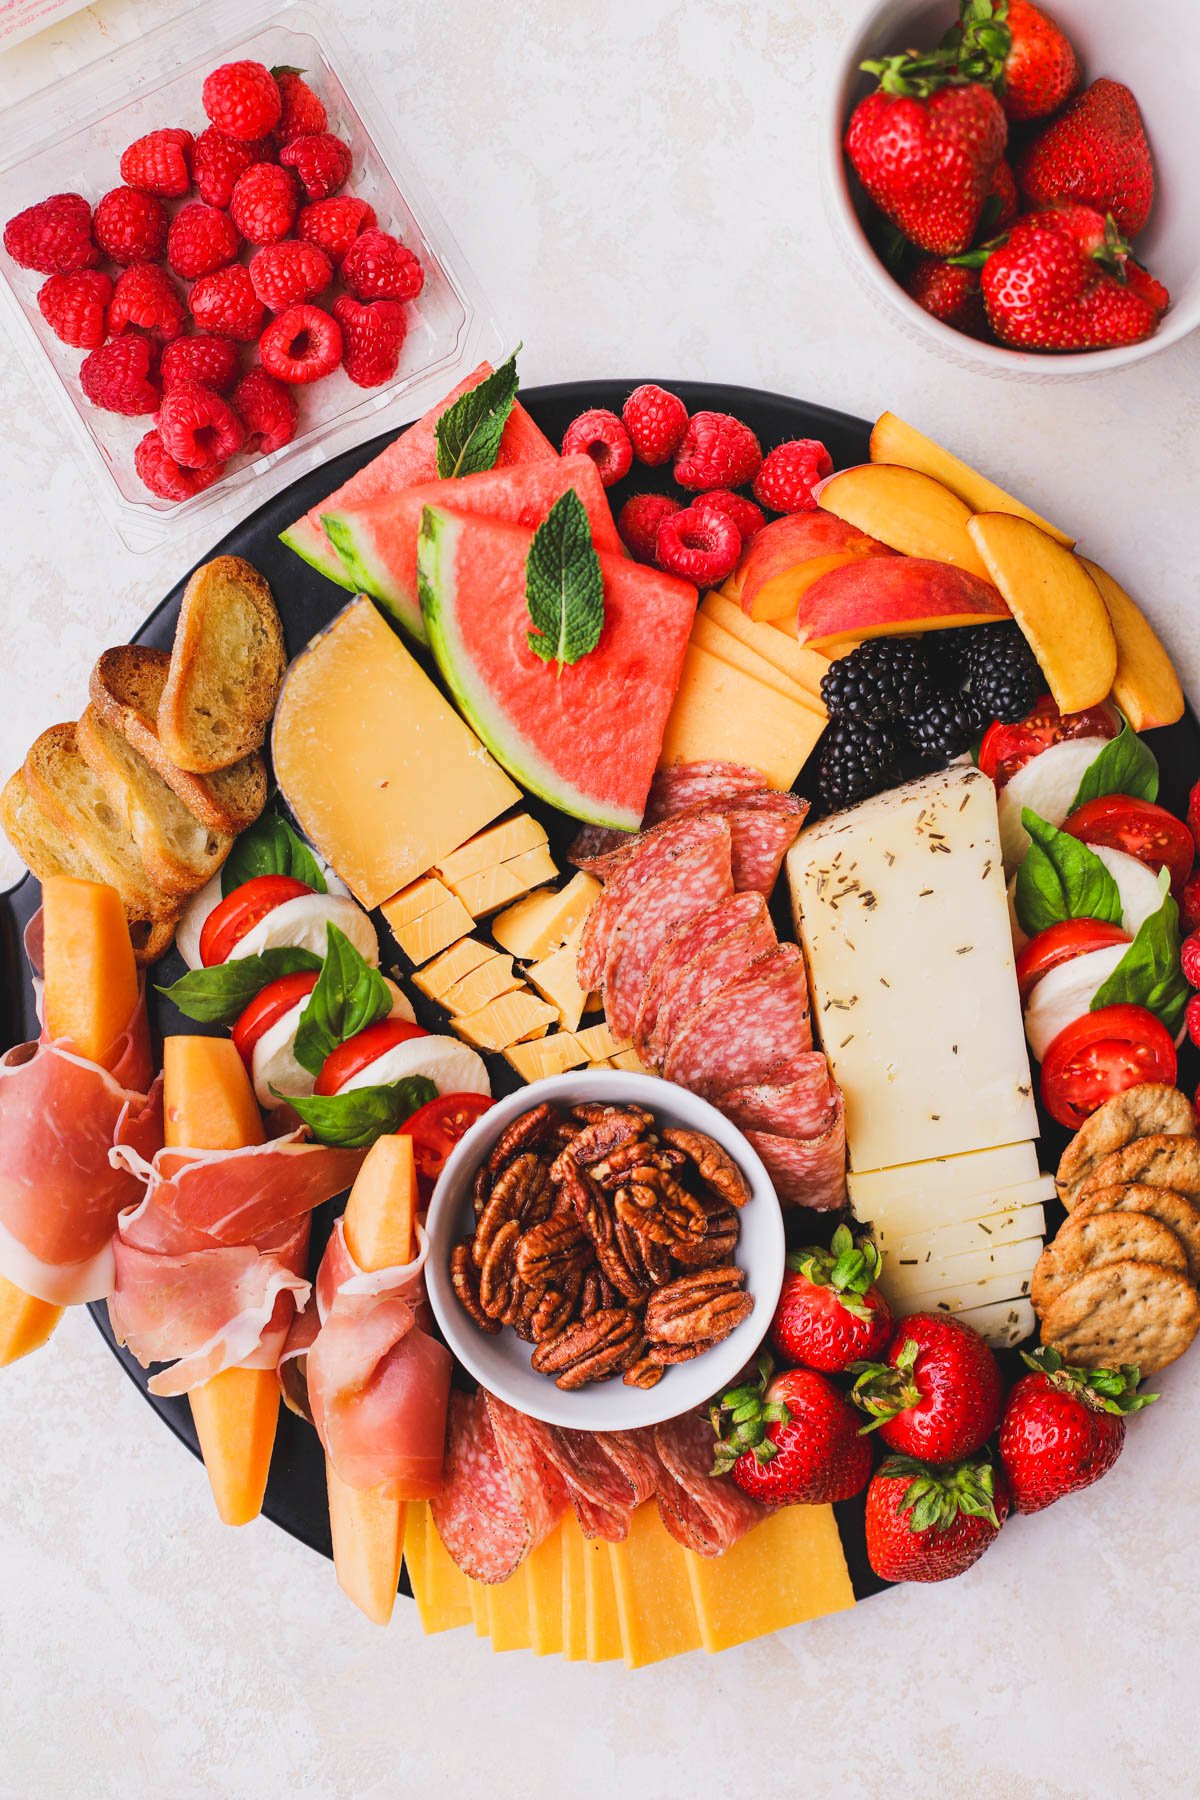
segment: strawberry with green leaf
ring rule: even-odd
[[[971,1567],[996,1539],[1011,1505],[1005,1476],[983,1455],[938,1467],[929,1467],[911,1457],[893,1456],[883,1462],[872,1479],[866,1500],[865,1527],[867,1557],[874,1572],[886,1581],[936,1582],[957,1576]]]
[[[796,1368],[774,1375],[771,1357],[764,1352],[759,1358],[757,1378],[729,1391],[710,1410],[710,1419],[717,1439],[713,1475],[729,1474],[744,1491],[767,1504],[823,1504],[846,1499],[861,1491],[868,1481],[873,1459],[869,1442],[859,1433],[857,1416],[841,1392],[824,1375]]]
[[[1136,264],[1131,281],[1129,249],[1116,220],[1084,205],[1063,205],[1023,216],[1010,231],[1006,242],[992,250],[982,268],[981,283],[989,323],[999,340],[1018,348],[1051,351],[1076,351],[1114,347],[1139,342],[1152,335],[1170,299],[1165,289]]]
[[[834,1232],[830,1248],[811,1247],[789,1254],[781,1293],[771,1325],[771,1342],[788,1362],[827,1372],[841,1372],[856,1360],[878,1355],[886,1344],[893,1324],[889,1306],[875,1284],[881,1269],[880,1253],[869,1239],[855,1240],[847,1226],[841,1225]]]
[[[1149,1405],[1159,1396],[1138,1393],[1139,1371],[1136,1367],[1082,1369],[1066,1365],[1058,1351],[1045,1347],[1022,1356],[1030,1372],[1017,1381],[1009,1397],[1000,1429],[999,1456],[1009,1481],[1016,1510],[1031,1514],[1095,1482],[1112,1468],[1124,1447],[1127,1415]]]
[[[977,1452],[991,1435],[1001,1417],[1003,1392],[1000,1370],[992,1350],[979,1334],[948,1313],[928,1312],[911,1314],[899,1322],[882,1363],[858,1362],[850,1371],[856,1378],[851,1398],[871,1419],[865,1431],[877,1430],[891,1450],[934,1463],[952,1462]]]
[[[960,74],[990,86],[997,94],[1009,120],[1025,121],[1044,118],[1057,111],[1070,97],[1079,82],[1079,65],[1072,45],[1057,23],[1030,0],[962,0],[960,23],[944,40],[945,49],[954,57]]]

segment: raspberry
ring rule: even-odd
[[[233,387],[241,367],[237,346],[228,338],[204,334],[178,338],[163,349],[160,366],[161,385],[165,395],[185,380],[196,381],[218,393],[225,394]]]
[[[659,527],[666,518],[683,510],[681,503],[666,495],[649,493],[634,495],[623,505],[616,522],[618,533],[633,557],[640,562],[651,564],[655,562]]]
[[[1200,849],[1200,782],[1197,782],[1190,790],[1187,807],[1186,820],[1198,849]]]
[[[364,387],[378,386],[392,378],[396,371],[407,328],[407,322],[403,304],[395,300],[382,300],[361,304],[348,296],[342,296],[334,304],[333,313],[343,332],[343,363],[348,377],[355,384]]]
[[[345,195],[301,206],[296,225],[296,235],[302,240],[313,243],[325,251],[336,268],[342,261],[360,232],[374,228],[376,224],[375,210],[366,202],[356,197]]]
[[[113,189],[102,198],[96,206],[93,225],[96,242],[111,260],[123,265],[162,260],[166,250],[168,218],[161,200],[143,190],[127,186]]]
[[[194,140],[191,132],[178,128],[163,128],[139,138],[124,151],[120,160],[121,179],[129,185],[163,197],[180,198],[190,191],[192,180],[191,174]]]
[[[213,207],[228,208],[237,179],[256,163],[271,160],[271,147],[266,140],[244,143],[229,137],[210,125],[196,140],[193,158],[194,179],[202,200]]]
[[[106,310],[112,297],[113,287],[110,278],[99,270],[80,270],[73,273],[53,275],[43,284],[38,295],[39,309],[56,336],[66,344],[79,349],[93,349],[103,344],[108,332]]]
[[[1187,1004],[1185,1019],[1187,1034],[1193,1044],[1200,1046],[1200,993],[1192,995]]]
[[[20,267],[49,275],[71,273],[96,266],[101,260],[101,252],[92,239],[92,213],[87,201],[77,193],[55,195],[25,209],[9,220],[4,229],[4,246],[8,254]]]
[[[683,487],[697,491],[716,488],[736,488],[751,480],[758,471],[762,458],[759,441],[750,428],[731,415],[712,411],[700,411],[692,416],[677,453],[674,466],[675,479]]]
[[[736,524],[728,515],[711,509],[706,513],[694,506],[671,515],[660,524],[656,548],[656,559],[660,567],[702,588],[712,588],[733,573],[741,552],[741,538]]]
[[[688,413],[681,399],[667,390],[653,384],[645,384],[635,389],[626,401],[622,410],[622,419],[631,441],[636,459],[649,466],[660,466],[670,461],[682,440],[688,424]]]
[[[241,421],[225,399],[196,381],[182,381],[164,396],[158,413],[157,426],[166,453],[186,469],[208,469],[226,462],[243,447],[244,431]]]
[[[210,486],[222,472],[219,464],[205,469],[185,469],[169,455],[164,446],[158,430],[150,430],[135,447],[134,458],[135,470],[146,487],[157,496],[174,501],[186,500]]]
[[[253,61],[240,61],[223,65],[207,76],[202,88],[202,103],[206,115],[218,129],[234,139],[245,142],[265,137],[279,124],[282,110],[282,97],[273,75],[263,64]]]
[[[333,372],[340,364],[342,353],[342,330],[337,320],[317,306],[306,304],[292,306],[272,320],[263,333],[259,345],[260,360],[267,373],[289,383],[304,384],[319,380]]]
[[[833,472],[833,462],[825,446],[816,440],[799,439],[786,442],[771,450],[765,458],[753,483],[754,495],[762,504],[780,513],[793,514],[815,509],[814,486]]]
[[[239,244],[237,232],[227,213],[203,202],[192,202],[181,209],[172,221],[168,231],[166,257],[172,269],[185,280],[196,280],[232,262],[237,255]]]
[[[250,260],[249,271],[255,293],[270,311],[279,312],[291,305],[313,298],[328,288],[333,279],[333,268],[327,255],[315,245],[299,241],[288,241],[259,248]]]
[[[240,342],[254,342],[262,328],[264,309],[253,288],[248,270],[241,263],[233,263],[201,278],[192,289],[189,297],[194,320],[201,332],[229,337]]]
[[[1182,972],[1191,987],[1200,989],[1200,931],[1193,931],[1185,939],[1182,945],[1180,955]]]
[[[295,436],[298,414],[297,401],[291,389],[256,366],[241,378],[232,395],[232,405],[242,423],[245,433],[244,449],[253,452],[271,453],[285,446]]]
[[[743,546],[767,523],[766,518],[761,509],[752,501],[725,489],[708,490],[693,502],[693,509],[702,513],[710,511],[719,512],[732,519],[738,530]]]
[[[334,194],[345,182],[351,172],[352,158],[350,148],[335,136],[323,132],[291,139],[280,151],[279,163],[294,170],[308,200],[319,200]]]
[[[156,412],[159,402],[159,388],[153,376],[154,349],[149,339],[141,334],[129,333],[115,339],[91,352],[80,365],[79,376],[84,394],[92,404],[102,409],[130,416]]]
[[[278,242],[289,235],[295,222],[298,204],[295,179],[291,172],[269,163],[260,163],[251,167],[236,181],[230,206],[233,224],[249,244],[262,245]]]
[[[1189,934],[1200,928],[1200,870],[1191,875],[1184,884],[1180,898],[1180,911],[1181,923],[1185,932]]]
[[[301,136],[322,134],[327,130],[328,116],[324,104],[305,80],[300,69],[280,65],[272,70],[281,99],[281,114],[276,130],[278,141],[285,146]]]
[[[161,267],[151,264],[136,264],[122,271],[115,285],[109,312],[109,327],[114,336],[130,328],[146,331],[160,342],[168,342],[182,335],[187,319],[187,310],[181,294],[170,277]]]
[[[350,246],[341,264],[340,273],[344,285],[358,300],[389,299],[404,301],[415,299],[424,285],[424,271],[419,259],[393,236],[373,227],[363,230]]]
[[[566,456],[583,454],[591,455],[605,487],[611,486],[628,474],[632,461],[633,451],[629,436],[621,419],[612,411],[604,409],[591,409],[578,416],[567,429],[562,442],[562,454]]]

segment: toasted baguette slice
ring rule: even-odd
[[[122,817],[79,750],[75,724],[61,724],[45,730],[31,747],[24,765],[25,782],[41,810],[59,831],[77,840],[100,869],[100,878],[117,888],[130,916],[159,920],[173,916],[178,910],[178,901],[156,885],[148,874],[137,846]]]
[[[130,832],[153,881],[166,892],[185,900],[216,873],[235,841],[230,834],[213,831],[201,824],[122,733],[104,722],[90,705],[76,725],[78,750],[99,779],[113,805]]]
[[[179,768],[167,755],[159,738],[156,721],[171,660],[165,651],[141,645],[125,645],[105,651],[95,664],[90,681],[90,701],[103,721],[126,737],[201,823],[214,831],[237,835],[259,817],[268,798],[267,772],[262,757],[256,751],[225,769],[203,776]]]
[[[159,707],[158,733],[167,756],[182,769],[203,774],[226,768],[262,746],[287,664],[282,628],[267,582],[250,564],[238,557],[222,556],[198,568],[187,584],[177,625],[169,671]]]

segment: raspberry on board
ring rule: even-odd
[[[359,300],[386,299],[408,301],[416,298],[424,285],[424,270],[417,256],[392,235],[368,226],[354,239],[340,264],[341,279],[351,294]]]
[[[316,244],[329,256],[335,267],[339,266],[360,232],[372,229],[376,226],[376,215],[369,203],[351,195],[341,195],[300,207],[296,225],[296,235],[302,240]]]
[[[233,387],[240,369],[240,358],[237,346],[231,339],[209,334],[199,334],[178,338],[164,347],[160,364],[160,379],[164,395],[184,380],[194,380],[218,393],[227,394]]]
[[[632,556],[642,563],[653,564],[656,559],[656,549],[659,527],[665,519],[683,509],[681,503],[668,495],[649,493],[635,495],[625,502],[616,521],[618,533]]]
[[[670,391],[654,384],[644,384],[633,391],[624,404],[621,416],[637,459],[648,466],[661,466],[669,462],[681,443],[688,424],[688,412],[681,399]]]
[[[1180,913],[1182,928],[1189,934],[1200,928],[1200,870],[1190,876],[1184,884],[1180,898]]]
[[[192,163],[194,140],[191,133],[180,128],[163,128],[145,135],[127,147],[120,159],[120,173],[124,183],[165,198],[181,198],[189,192],[192,184]]]
[[[1190,986],[1200,989],[1200,931],[1192,931],[1185,939],[1181,948],[1180,957],[1182,972]]]
[[[152,264],[136,264],[122,271],[116,282],[109,310],[109,329],[116,335],[129,328],[145,331],[163,344],[182,335],[188,317],[183,297],[169,275],[159,266]]]
[[[203,277],[194,284],[189,297],[194,321],[201,332],[228,337],[240,342],[254,342],[262,329],[264,309],[254,290],[247,267],[239,263],[232,263]]]
[[[271,160],[272,150],[268,140],[241,142],[210,126],[196,139],[193,155],[193,173],[195,184],[202,200],[209,205],[228,209],[237,179],[255,163]]]
[[[93,221],[95,241],[112,261],[125,265],[141,262],[158,262],[165,256],[168,228],[167,212],[159,198],[140,189],[124,186],[108,191],[97,204]]]
[[[265,137],[279,125],[282,111],[282,98],[274,77],[264,65],[256,61],[244,60],[223,65],[209,74],[203,84],[202,103],[206,116],[218,129],[237,140],[248,141]]]
[[[720,512],[732,519],[737,527],[744,546],[767,522],[762,509],[749,499],[725,489],[714,489],[701,494],[693,503],[693,509],[703,512],[710,511]]]
[[[169,455],[185,469],[205,469],[225,463],[242,448],[245,433],[240,419],[225,399],[196,381],[182,381],[163,397],[156,422],[163,445]]]
[[[271,321],[263,332],[259,344],[260,361],[267,373],[282,381],[294,384],[306,384],[323,378],[337,369],[341,361],[343,345],[342,329],[335,318],[314,304],[304,304],[290,307]]]
[[[833,462],[825,446],[817,440],[799,439],[788,441],[772,449],[764,459],[753,484],[754,496],[764,505],[784,514],[793,514],[815,509],[817,504],[813,491],[818,483],[833,473]]]
[[[293,170],[306,197],[312,201],[328,198],[340,189],[351,173],[352,158],[349,146],[331,134],[322,132],[295,138],[284,144],[279,153],[280,164]]]
[[[287,145],[299,137],[324,133],[328,125],[328,115],[324,104],[305,79],[303,70],[281,65],[272,69],[281,100],[281,113],[276,129],[276,135],[281,145]]]
[[[185,469],[169,455],[163,444],[159,431],[155,429],[147,433],[135,448],[134,463],[137,474],[149,491],[161,498],[177,502],[185,501],[210,486],[222,472],[220,465],[215,464],[200,470]]]
[[[677,453],[674,466],[675,479],[681,486],[697,492],[715,488],[736,488],[752,480],[760,466],[762,455],[758,439],[749,427],[730,414],[704,410],[692,415]]]
[[[193,202],[182,207],[171,222],[167,237],[166,258],[171,268],[184,279],[193,281],[230,263],[236,258],[239,246],[238,234],[228,214],[222,210],[202,202]]]
[[[343,365],[349,379],[358,386],[373,387],[385,383],[395,375],[407,328],[407,322],[403,303],[395,300],[383,300],[361,303],[344,294],[335,303],[332,311],[343,332]]]
[[[296,182],[292,172],[271,163],[255,164],[237,179],[230,204],[230,213],[236,229],[249,244],[258,245],[276,243],[287,237],[295,223],[298,206]]]
[[[93,350],[80,364],[79,377],[84,394],[91,403],[99,408],[128,416],[135,416],[155,412],[159,404],[160,392],[154,373],[155,350],[149,338],[141,334],[127,333]]]
[[[329,287],[333,279],[333,267],[327,255],[317,246],[297,239],[258,248],[249,262],[249,273],[256,295],[271,312],[280,312],[289,306],[315,297]]]
[[[96,266],[102,260],[101,251],[93,240],[91,207],[83,197],[73,192],[52,196],[23,210],[8,221],[4,230],[4,247],[8,254],[20,267],[49,275],[71,273]]]
[[[93,349],[103,344],[108,333],[107,309],[113,293],[111,278],[100,270],[86,269],[49,277],[38,292],[39,310],[57,337],[72,348]]]
[[[660,567],[703,588],[711,588],[726,579],[733,571],[741,552],[741,538],[736,524],[728,515],[711,509],[707,513],[694,506],[669,515],[660,525],[656,545],[656,559]]]
[[[231,403],[243,426],[245,433],[244,450],[255,453],[272,453],[290,442],[295,435],[298,417],[298,403],[290,387],[269,375],[257,365],[243,376],[234,390]]]
[[[627,475],[632,465],[633,451],[629,436],[621,419],[610,410],[597,408],[583,412],[569,425],[562,441],[562,455],[589,455],[595,463],[603,484],[608,488]]]

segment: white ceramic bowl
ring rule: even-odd
[[[878,258],[867,237],[859,209],[863,202],[842,150],[845,130],[853,106],[875,85],[859,64],[915,46],[933,46],[958,14],[954,0],[877,0],[858,11],[837,58],[828,102],[823,159],[826,195],[839,243],[861,285],[914,335],[961,366],[1009,377],[1044,380],[1117,370],[1160,352],[1200,325],[1200,86],[1181,46],[1195,20],[1194,0],[1155,0],[1153,5],[1132,5],[1129,0],[1044,0],[1045,8],[1063,27],[1081,58],[1084,84],[1104,75],[1128,84],[1139,102],[1155,159],[1158,192],[1150,221],[1134,245],[1135,253],[1169,289],[1173,303],[1154,336],[1137,345],[1076,354],[1036,354],[978,342],[936,320],[910,299]]]
[[[620,1430],[656,1424],[700,1405],[732,1382],[765,1337],[782,1285],[785,1251],[782,1214],[766,1169],[741,1132],[708,1103],[668,1081],[614,1071],[595,1071],[546,1078],[502,1099],[475,1123],[452,1153],[435,1191],[426,1221],[430,1245],[425,1277],[434,1314],[454,1355],[485,1388],[524,1413],[556,1425],[587,1430]],[[566,1107],[586,1099],[614,1104],[639,1102],[665,1124],[693,1128],[709,1134],[732,1155],[750,1184],[750,1198],[741,1210],[736,1262],[746,1271],[746,1288],[755,1300],[754,1311],[727,1339],[706,1354],[667,1370],[662,1380],[650,1391],[627,1386],[618,1377],[567,1393],[530,1367],[531,1347],[508,1328],[491,1337],[477,1328],[455,1297],[448,1277],[452,1247],[474,1229],[471,1186],[476,1169],[510,1121],[545,1101]]]

